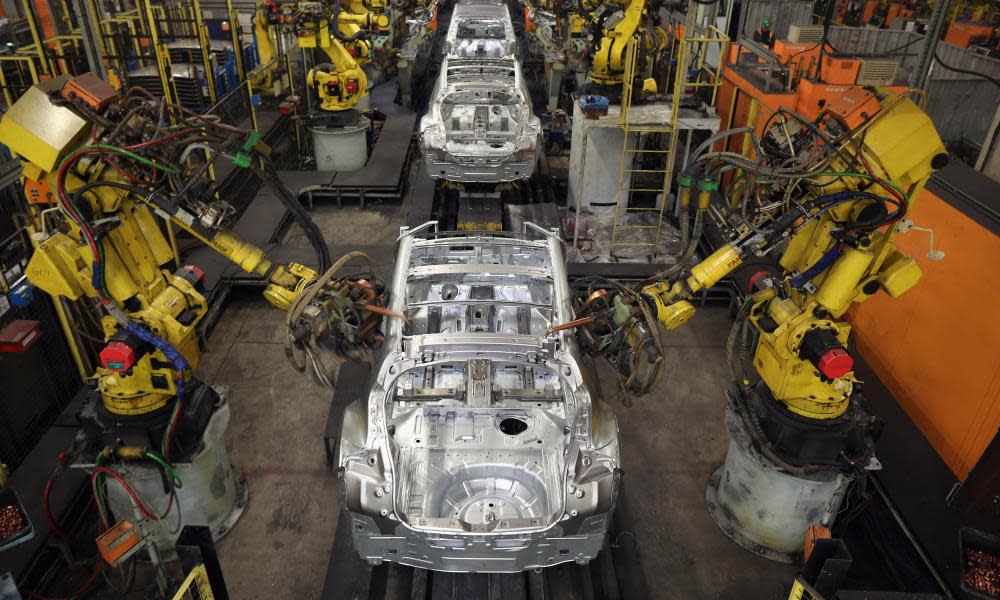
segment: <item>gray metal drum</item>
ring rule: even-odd
[[[727,536],[749,551],[773,560],[790,563],[800,559],[808,526],[817,523],[828,527],[832,525],[851,480],[839,472],[828,471],[802,476],[793,475],[781,469],[752,448],[749,434],[739,416],[727,407],[726,424],[732,438],[725,462],[712,476],[706,491],[706,500],[711,517]]]
[[[166,518],[159,522],[147,523],[143,526],[145,533],[153,539],[161,556],[169,559],[174,553],[174,544],[183,526],[202,525],[210,528],[214,540],[218,540],[232,528],[241,516],[248,503],[248,487],[245,477],[231,466],[224,442],[224,437],[230,414],[229,404],[224,401],[214,412],[204,434],[202,447],[189,463],[175,463],[174,467],[183,484],[176,492],[181,509],[175,504]],[[154,467],[131,464],[114,468],[129,482],[145,505],[159,516],[167,510],[167,497],[164,493],[160,471]],[[121,485],[108,476],[107,489],[109,506],[117,519],[127,519],[135,523],[143,517]],[[228,391],[224,388],[215,388],[224,399]]]
[[[367,133],[370,122],[366,117],[360,117],[355,125],[340,127],[310,127],[318,171],[350,171],[357,170],[364,166],[367,160]]]

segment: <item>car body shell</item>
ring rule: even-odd
[[[444,56],[439,77],[433,90],[427,112],[420,122],[420,142],[427,171],[432,178],[460,182],[501,183],[527,178],[533,174],[541,142],[541,123],[532,111],[531,100],[517,53],[517,42],[506,4],[492,0],[465,0],[455,5],[446,37]]]
[[[618,428],[612,410],[591,395],[572,330],[550,331],[551,327],[574,318],[559,236],[530,224],[525,226],[537,239],[496,234],[461,237],[437,236],[429,224],[401,235],[388,308],[406,317],[386,320],[384,341],[362,397],[346,408],[337,460],[344,481],[345,505],[351,517],[355,545],[362,557],[374,564],[389,561],[422,568],[458,572],[514,572],[572,561],[584,563],[594,558],[603,546],[620,482]]]

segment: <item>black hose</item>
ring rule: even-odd
[[[148,197],[153,191],[138,186],[115,181],[103,180],[97,180],[85,184],[73,192],[74,204],[80,205],[79,201],[85,192],[98,187],[111,187],[127,191],[143,197]]]
[[[1000,80],[984,73],[955,67],[947,64],[940,58],[937,47],[934,48],[934,58],[942,67],[948,70],[959,73],[977,76],[990,81],[1000,89]]]
[[[340,0],[335,0],[332,14],[329,25],[329,29],[333,34],[336,39],[344,43],[349,43],[354,42],[361,38],[364,34],[364,30],[360,30],[350,37],[345,36],[340,31],[338,25],[341,8]]]
[[[278,197],[287,210],[291,213],[295,221],[302,229],[315,251],[318,268],[318,272],[322,273],[328,270],[332,262],[326,241],[318,227],[305,210],[299,201],[283,183],[273,165],[270,161],[264,161],[264,167],[261,175],[263,180]]]

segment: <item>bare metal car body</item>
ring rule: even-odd
[[[549,332],[550,327],[574,318],[560,241],[554,233],[529,224],[537,240],[490,235],[463,237],[435,237],[430,223],[400,236],[389,308],[405,315],[407,320],[386,320],[385,342],[376,360],[363,397],[346,408],[338,457],[356,548],[372,564],[389,561],[417,567],[456,572],[514,572],[572,561],[584,563],[595,557],[603,544],[620,483],[618,426],[612,411],[588,393],[573,331]]]
[[[497,0],[462,0],[455,6],[446,39],[445,55],[426,115],[422,119],[420,141],[429,175],[433,178],[462,182],[507,182],[530,177],[533,173],[540,146],[541,124],[532,111],[530,97],[517,55],[517,44],[507,6]]]

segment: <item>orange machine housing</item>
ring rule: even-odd
[[[826,110],[850,129],[858,127],[878,112],[881,106],[875,94],[864,88],[857,86],[845,86],[814,82],[810,80],[803,80],[799,86],[795,108],[796,112],[813,117],[818,116],[821,111]]]
[[[983,23],[966,21],[954,21],[949,26],[945,35],[944,42],[963,48],[967,48],[974,44],[979,44],[988,43],[994,32],[994,26]]]
[[[823,56],[822,63],[822,67],[819,74],[823,82],[830,84],[847,85],[853,85],[856,81],[861,68],[861,61],[854,58],[849,58],[833,57],[828,54]]]
[[[101,112],[113,101],[117,99],[117,91],[112,87],[92,73],[87,73],[74,77],[66,82],[61,94],[66,98],[80,100],[96,111]]]
[[[918,231],[899,236],[895,242],[900,251],[914,258],[925,275],[915,287],[897,299],[879,293],[849,311],[853,337],[860,352],[959,480],[964,480],[1000,427],[1000,362],[997,358],[997,342],[1000,338],[1000,320],[994,318],[1000,286],[1000,270],[993,267],[1000,259],[1000,238],[925,187],[908,214],[916,224],[934,228],[934,245],[946,252],[943,260],[928,259],[929,237]]]
[[[798,78],[799,74],[807,74],[813,72],[818,61],[820,48],[818,44],[800,43],[794,43],[779,39],[775,41],[773,52],[783,64],[793,71],[791,76],[793,80]]]
[[[816,81],[807,77],[804,66],[801,78],[788,77],[793,84],[797,81],[796,89],[785,89],[784,83],[772,80],[768,83],[754,68],[739,64],[744,51],[739,44],[731,44],[727,54],[727,63],[722,72],[722,80],[717,97],[717,111],[722,117],[721,129],[752,126],[760,134],[769,117],[780,108],[794,110],[811,119],[816,118],[822,110],[829,109],[851,127],[856,126],[878,111],[878,103],[871,91],[855,84],[862,63],[857,59],[823,56],[824,67],[819,73],[824,81]],[[796,46],[779,40],[775,46],[775,53],[781,52],[780,56],[792,56]],[[729,139],[727,149],[740,152],[742,140],[737,136]],[[818,48],[805,45],[809,50],[802,55],[818,58]],[[891,86],[885,89],[898,93],[906,92],[906,86]]]
[[[896,19],[912,19],[915,15],[915,11],[908,7],[906,4],[898,2],[893,2],[888,5],[885,27],[891,29]]]

